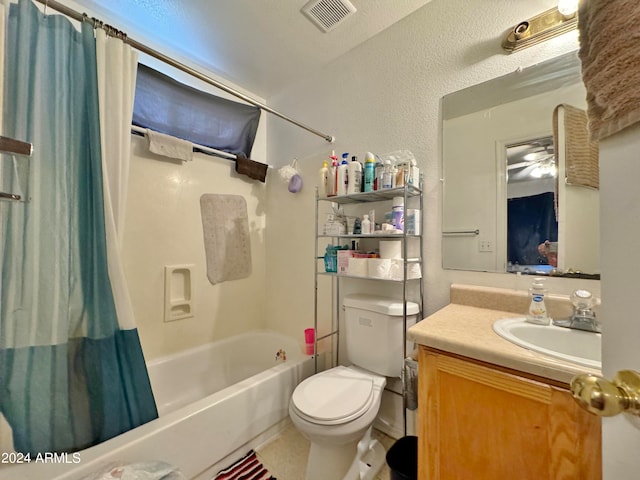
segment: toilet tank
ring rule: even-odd
[[[343,304],[345,309],[345,334],[346,356],[349,362],[367,370],[389,377],[399,377],[403,366],[403,302],[394,299],[364,294],[353,294],[344,296]],[[407,328],[416,323],[419,312],[419,306],[413,302],[407,302]],[[407,342],[407,353],[412,352],[412,343]]]

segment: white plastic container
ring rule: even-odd
[[[354,364],[369,371],[391,377],[399,377],[403,366],[403,303],[393,299],[364,294],[352,294],[344,297],[345,317],[345,335],[347,359]],[[407,328],[416,323],[419,307],[415,302],[407,302]],[[411,350],[412,342],[407,342],[407,351]]]
[[[371,234],[371,222],[370,222],[368,214],[364,214],[366,215],[363,215],[363,219],[361,225],[361,233],[364,234]]]

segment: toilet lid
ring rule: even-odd
[[[292,396],[292,402],[296,410],[310,422],[321,424],[332,424],[345,423],[361,416],[369,409],[373,400],[373,379],[362,375],[345,368],[338,367],[333,369],[317,374],[301,382],[295,390]]]

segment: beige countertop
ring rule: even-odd
[[[600,371],[566,362],[520,347],[497,335],[492,328],[494,322],[499,319],[523,316],[524,310],[520,310],[523,298],[521,292],[515,293],[515,303],[504,303],[504,310],[495,309],[500,307],[495,295],[491,301],[476,301],[481,297],[486,300],[485,295],[497,294],[503,295],[512,293],[495,289],[452,285],[451,299],[459,303],[452,303],[411,327],[408,331],[409,339],[425,346],[548,379],[568,384],[573,376],[582,373],[591,373],[600,374]],[[493,308],[483,308],[476,305],[485,303]],[[467,301],[469,292],[474,297],[472,301]],[[514,312],[513,304],[518,310]]]

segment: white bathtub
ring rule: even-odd
[[[17,466],[0,465],[0,480],[76,480],[113,463],[131,463],[145,461],[162,461],[178,466],[188,479],[210,478],[229,461],[264,441],[277,424],[288,417],[288,403],[295,386],[313,372],[313,359],[300,353],[300,347],[294,339],[273,332],[261,331],[237,336],[149,362],[148,369],[160,418],[67,458],[68,463],[60,463],[63,459],[58,458],[55,463],[42,463]],[[286,351],[286,360],[276,353]]]

